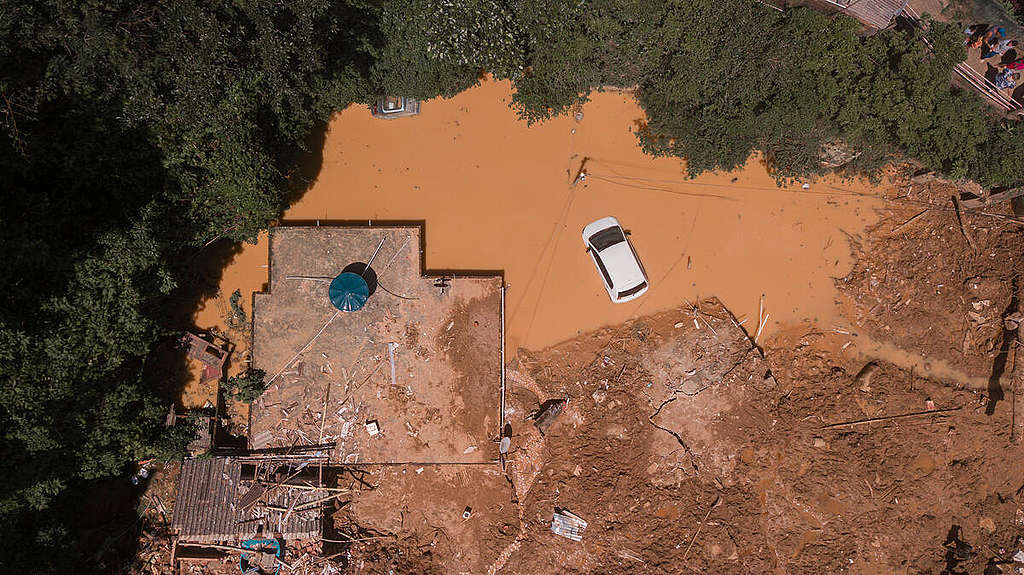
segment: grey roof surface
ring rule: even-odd
[[[206,457],[183,460],[172,520],[172,527],[177,530],[184,539],[202,542],[229,540],[237,537],[236,514],[233,509],[237,494],[241,467],[237,460],[229,458]]]
[[[877,29],[882,29],[888,27],[896,17],[904,10],[908,0],[826,0],[831,4],[841,8],[843,12],[867,25]]]
[[[282,522],[284,513],[265,509],[258,504],[244,511],[236,504],[252,483],[240,481],[241,463],[236,459],[228,457],[203,457],[184,459],[171,523],[183,541],[203,543],[249,539],[254,533],[258,522],[249,520],[260,516],[264,517],[267,531],[280,535],[286,539],[312,536],[321,532],[321,511],[319,506],[307,511],[291,513],[287,521]],[[296,507],[323,497],[323,493],[309,490],[298,490],[281,487],[260,499],[277,507]]]

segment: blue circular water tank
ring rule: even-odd
[[[367,282],[358,274],[350,272],[343,272],[331,281],[329,292],[329,297],[333,305],[339,310],[347,312],[357,311],[364,306],[369,296],[369,290]]]

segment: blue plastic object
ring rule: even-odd
[[[369,290],[368,285],[364,278],[353,272],[342,272],[331,282],[329,290],[329,297],[332,303],[338,310],[346,312],[358,311],[364,306],[369,296]]]
[[[251,539],[242,542],[241,547],[246,549],[259,550],[272,550],[279,559],[283,557],[281,545],[276,539]],[[255,567],[249,563],[253,559],[251,555],[243,552],[239,559],[239,568],[244,574],[249,572]],[[273,574],[276,575],[280,570],[280,564],[276,563],[276,568]]]

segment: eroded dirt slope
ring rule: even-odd
[[[1024,270],[1024,236],[1021,225],[1004,218],[1011,215],[1008,204],[996,204],[976,211],[995,215],[983,215],[964,208],[959,219],[951,197],[962,192],[955,184],[939,181],[915,183],[908,180],[897,186],[902,198],[886,203],[886,208],[879,211],[880,219],[855,245],[855,263],[851,273],[836,283],[849,305],[845,313],[854,325],[878,341],[889,342],[906,352],[946,362],[962,371],[965,376],[958,379],[1000,377],[1006,367],[996,359],[1010,349],[1004,335],[1002,317],[1018,305],[1013,294]]]
[[[986,417],[981,394],[946,386],[881,363],[868,381],[853,382],[860,365],[834,363],[839,340],[817,333],[783,335],[768,343],[764,360],[724,309],[710,302],[703,304],[699,331],[688,308],[665,313],[616,329],[602,330],[540,353],[524,355],[513,375],[515,445],[529,445],[536,430],[521,420],[540,400],[569,396],[567,411],[534,448],[511,454],[521,482],[534,478],[522,500],[524,533],[501,573],[677,573],[685,570],[720,573],[937,573],[945,567],[943,543],[952,524],[962,525],[963,535],[981,554],[971,560],[982,566],[992,550],[1010,548],[1021,517],[1018,489],[1024,482],[1024,473],[1007,444],[1008,416]],[[558,537],[548,531],[555,507],[568,509],[590,522],[581,543]],[[823,429],[828,424],[929,410],[933,413],[870,424]]]

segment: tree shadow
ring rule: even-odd
[[[301,147],[286,146],[279,151],[284,171],[288,174],[285,192],[282,196],[281,210],[285,209],[291,205],[298,202],[313,185],[319,176],[323,163],[323,155],[326,138],[329,127],[329,121],[317,123],[306,137]]]
[[[967,575],[968,572],[959,567],[961,563],[968,561],[977,555],[972,546],[962,539],[962,530],[960,525],[953,524],[948,532],[947,537],[943,545],[946,550],[944,556],[945,566],[940,575]]]
[[[1004,323],[1000,347],[994,361],[988,384],[988,401],[985,412],[989,416],[994,414],[997,403],[1005,398],[1005,394],[999,381],[1005,372],[1010,350],[1017,337],[1017,331],[1007,329]],[[1000,319],[1015,313],[1018,309],[1018,276],[1014,275],[1011,280],[1011,300]]]
[[[218,296],[224,271],[241,251],[241,245],[229,240],[220,240],[188,256],[179,259],[174,271],[179,286],[165,298],[159,307],[162,317],[163,336],[156,343],[144,370],[144,377],[150,388],[156,391],[165,402],[181,405],[181,396],[193,375],[188,364],[187,349],[183,349],[179,343],[184,332],[200,333],[204,331],[194,324],[194,314],[201,304]],[[222,347],[233,348],[235,344],[223,335]],[[232,353],[223,368],[226,373],[233,358]]]
[[[322,36],[332,38],[325,47],[325,60],[329,62],[344,62],[359,74],[363,85],[353,101],[340,103],[310,129],[300,147],[289,141],[279,141],[274,150],[281,173],[286,174],[286,193],[282,196],[281,209],[285,209],[302,198],[319,176],[322,167],[324,146],[332,114],[340,112],[357,101],[368,103],[378,95],[373,90],[362,87],[371,85],[374,57],[384,46],[386,42],[377,10],[367,10],[357,6],[346,6],[342,3],[333,3],[331,16],[339,23],[336,29],[322,30]]]
[[[992,64],[988,62],[984,62],[986,69],[983,75],[989,82],[994,82],[999,72]]]

